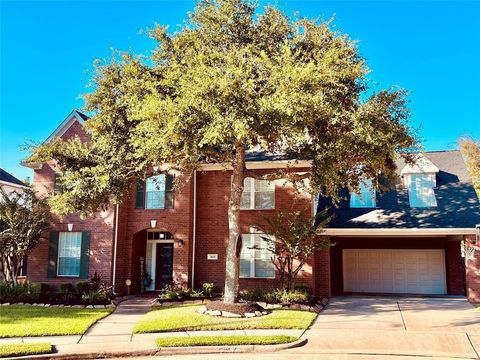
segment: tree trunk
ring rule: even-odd
[[[231,193],[229,202],[228,213],[229,236],[226,257],[226,272],[224,294],[224,302],[229,303],[233,303],[237,302],[238,296],[239,274],[239,259],[241,247],[241,238],[239,222],[240,218],[240,210],[241,198],[244,186],[243,187],[245,164],[245,151],[242,144],[237,143],[235,159],[233,165],[233,173],[231,185]]]

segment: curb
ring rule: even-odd
[[[270,352],[274,352],[304,346],[308,341],[307,337],[303,339],[299,339],[293,342],[284,344],[266,345],[249,345],[227,346],[203,346],[181,347],[170,347],[149,349],[145,350],[129,351],[101,351],[75,354],[69,353],[62,354],[54,353],[50,354],[32,355],[7,358],[13,360],[33,359],[40,360],[75,360],[123,357],[151,356],[174,355],[212,354],[215,353],[251,353],[255,352],[259,353]]]

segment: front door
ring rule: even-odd
[[[155,289],[159,290],[160,289],[172,283],[173,263],[173,243],[157,243],[156,256],[155,279]]]

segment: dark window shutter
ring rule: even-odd
[[[136,190],[136,198],[135,207],[138,208],[145,208],[145,182],[141,180],[138,180]]]
[[[90,236],[90,232],[82,232],[81,246],[80,267],[80,278],[87,279],[89,274],[89,258]]]
[[[172,175],[167,174],[166,176],[165,197],[165,208],[170,209],[174,207],[174,194],[173,190],[174,176]]]
[[[57,273],[57,266],[58,250],[59,232],[57,231],[51,231],[50,234],[49,247],[48,266],[47,273],[47,277],[50,278],[56,277]]]

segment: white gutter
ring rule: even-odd
[[[117,252],[118,242],[118,224],[119,204],[116,204],[115,215],[115,219],[114,240],[114,249],[113,260],[112,281],[112,289],[113,293],[115,293],[116,273]]]
[[[389,236],[400,235],[402,236],[407,235],[418,236],[453,235],[472,235],[476,233],[476,228],[410,228],[412,229],[404,228],[394,228],[372,229],[347,228],[343,229],[339,228],[328,228],[322,233],[326,235],[337,236],[383,236],[381,235]]]
[[[191,287],[193,290],[194,286],[195,262],[195,254],[196,232],[196,206],[197,192],[196,190],[197,186],[196,182],[197,172],[198,171],[194,170],[193,183],[193,224],[192,245],[192,262],[191,283]]]

